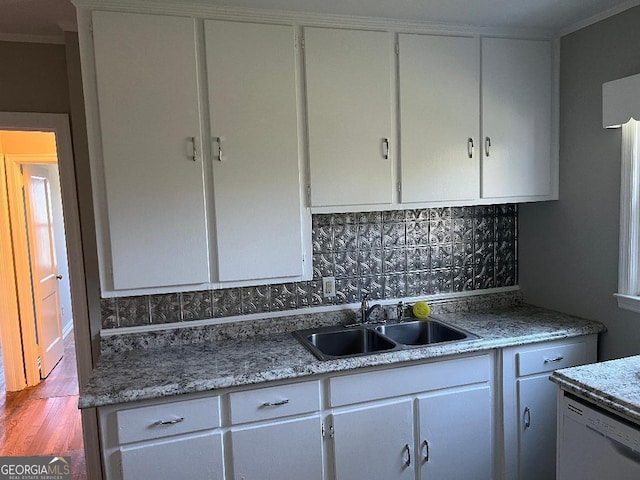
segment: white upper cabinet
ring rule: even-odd
[[[551,47],[548,41],[482,38],[482,125],[483,131],[482,198],[497,199],[508,197],[526,197],[547,196],[552,194],[551,117]]]
[[[106,208],[110,253],[105,250],[103,262],[112,264],[113,288],[117,290],[209,282],[210,277],[203,166],[197,75],[194,20],[189,18],[98,11],[93,13],[93,32],[99,121],[101,132]]]
[[[401,175],[401,203],[443,201],[467,201],[479,198],[479,160],[481,152],[479,146],[479,48],[477,38],[469,37],[399,34],[399,73],[401,142],[400,149]]]
[[[305,61],[311,194],[311,207],[326,206],[389,204],[393,201],[391,148],[392,74],[392,35],[387,32],[321,28],[304,28]]]
[[[273,25],[206,20],[204,28],[212,145],[215,216],[218,254],[218,278],[220,282],[279,277],[302,276],[301,201],[299,178],[295,56],[295,34],[292,26]]]

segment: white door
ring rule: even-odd
[[[421,471],[421,479],[461,479],[488,480],[492,478],[493,462],[491,409],[491,389],[487,385],[460,391],[442,393],[419,398],[419,415],[420,435],[416,461]]]
[[[546,195],[550,194],[551,184],[551,49],[549,41],[521,40],[498,38],[482,38],[482,127],[483,131],[482,198],[496,198]]]
[[[557,414],[556,401],[556,385],[548,380],[548,374],[517,380],[519,422],[518,427],[519,436],[518,453],[520,480],[550,480],[555,479]]]
[[[294,29],[290,26],[214,21],[205,21],[205,35],[209,105],[213,143],[213,174],[218,262],[218,280],[222,282],[240,280],[302,276],[301,206],[297,116]]]
[[[238,480],[323,480],[322,436],[321,421],[319,414],[312,417],[274,422],[257,426],[233,429],[231,433],[231,443],[233,463],[233,479]]]
[[[389,204],[392,200],[391,126],[391,64],[392,47],[391,34],[384,32],[362,31],[319,28],[305,28],[305,58],[311,190],[311,206],[324,206],[371,204]]]
[[[390,403],[364,407],[333,414],[335,471],[337,480],[391,480],[400,479],[409,480],[414,478],[416,458],[414,454],[413,415],[412,401],[408,398]]]
[[[108,217],[113,282],[115,290],[204,283],[210,281],[202,149],[194,22],[193,18],[97,11],[93,13],[93,34],[107,210],[101,214]]]
[[[479,198],[479,170],[481,150],[479,146],[479,57],[478,42],[475,38],[446,36],[399,34],[399,74],[401,141],[400,157],[401,165],[401,195],[403,203],[434,201],[472,200]]]
[[[34,304],[37,332],[37,341],[40,353],[41,365],[41,378],[47,377],[51,371],[60,360],[64,354],[58,287],[59,280],[56,261],[54,240],[50,182],[48,178],[48,170],[44,167],[33,165],[23,165],[23,176],[25,188],[25,205],[27,214],[28,238]]]

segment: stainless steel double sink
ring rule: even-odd
[[[475,335],[434,320],[418,320],[416,321],[402,321],[397,323],[380,325],[370,324],[359,324],[347,326],[338,326],[296,331],[294,335],[306,348],[320,360],[326,360],[346,358],[380,352],[384,352],[444,343],[460,341],[477,338]]]

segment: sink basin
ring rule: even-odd
[[[372,329],[364,327],[347,328],[343,327],[338,329],[332,327],[329,329],[320,329],[313,331],[309,331],[295,332],[295,336],[315,355],[320,359],[324,360],[349,357],[390,350],[396,347],[396,344],[391,341]]]
[[[474,335],[434,320],[418,320],[378,326],[370,324],[361,324],[346,326],[337,326],[297,331],[292,333],[302,344],[307,349],[320,360],[328,360],[352,357],[394,350],[400,350],[448,342],[461,341],[478,337]]]
[[[434,320],[419,320],[381,326],[375,328],[382,334],[400,344],[405,345],[424,345],[462,340],[466,339],[470,335],[466,333]]]

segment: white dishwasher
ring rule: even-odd
[[[565,392],[560,405],[558,451],[558,473],[557,480],[636,480],[640,479],[640,426],[634,424],[601,409]]]

